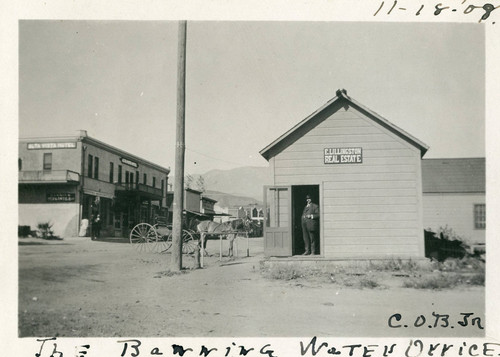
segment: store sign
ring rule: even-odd
[[[362,163],[362,148],[358,147],[354,147],[350,148],[324,148],[324,164],[355,164]]]
[[[125,158],[120,158],[120,161],[124,164],[131,166],[135,168],[138,168],[138,164],[135,162]]]
[[[74,202],[75,200],[75,193],[47,193],[47,202]]]
[[[76,142],[45,142],[41,143],[39,142],[36,142],[32,143],[28,143],[27,145],[27,149],[30,150],[55,149],[75,149],[77,146]]]

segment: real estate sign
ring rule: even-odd
[[[361,147],[351,147],[347,148],[324,148],[324,164],[358,164],[363,162],[363,156]]]

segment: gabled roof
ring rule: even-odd
[[[422,175],[423,193],[485,193],[485,158],[449,158],[447,159],[426,159],[422,160]]]
[[[364,113],[370,118],[388,130],[394,133],[416,147],[421,151],[421,158],[429,148],[427,145],[403,130],[390,122],[386,119],[356,101],[350,97],[345,89],[335,91],[337,96],[330,100],[324,105],[311,114],[278,138],[259,152],[267,160],[274,156],[293,143],[299,136],[303,135],[304,130],[308,131],[313,127],[319,123],[319,120],[315,125],[311,126],[325,111],[335,106],[341,107],[346,105],[351,106]]]

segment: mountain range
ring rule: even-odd
[[[218,201],[218,205],[222,207],[226,207],[247,206],[251,204],[262,204],[263,196],[263,186],[271,184],[272,180],[271,171],[269,167],[241,167],[228,170],[211,170],[202,175],[196,174],[191,175],[194,183],[198,182],[200,176],[203,176],[205,195]],[[199,189],[196,184],[192,184],[192,189]]]

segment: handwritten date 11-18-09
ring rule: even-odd
[[[454,13],[458,12],[462,12],[467,15],[472,13],[477,14],[482,14],[478,22],[484,21],[490,17],[491,13],[495,10],[500,7],[500,5],[495,7],[495,6],[489,3],[485,3],[481,5],[466,4],[467,0],[463,0],[459,6],[446,6],[449,4],[437,3],[432,10],[434,15],[437,16],[447,11],[453,12]],[[389,15],[395,11],[413,11],[399,4],[398,0],[394,0],[392,4],[388,3],[386,7],[385,1],[382,1],[380,5],[376,11],[373,16],[381,15],[387,10],[386,14]],[[424,10],[425,12],[423,3],[418,9],[414,15],[419,16]]]

